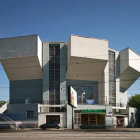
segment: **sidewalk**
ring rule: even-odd
[[[140,128],[107,128],[106,130],[110,131],[114,131],[118,132],[116,131],[121,132],[121,131],[128,132],[126,131],[131,132],[140,132]]]
[[[21,129],[17,129],[19,130],[11,129],[0,129],[0,133],[3,132],[23,132],[28,131],[26,132],[31,131],[56,131],[60,132],[65,131],[72,131],[75,132],[73,131],[78,132],[95,132],[93,131],[98,132],[140,132],[140,128],[113,128],[99,129],[78,129],[80,128],[76,129],[69,129],[65,128],[55,129],[50,129],[42,130],[39,128],[25,128]]]

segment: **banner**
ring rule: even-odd
[[[68,93],[69,97],[69,104],[74,107],[76,108],[77,106],[77,92],[70,86],[69,88],[68,86],[68,91],[69,95]]]
[[[86,104],[94,104],[94,100],[92,99],[86,99]]]

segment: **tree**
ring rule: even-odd
[[[0,101],[0,107],[4,105],[6,102],[7,101]]]
[[[140,109],[140,94],[136,94],[136,95],[130,97],[128,103],[128,104],[130,107],[134,107],[138,109]]]

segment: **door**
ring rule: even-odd
[[[117,127],[124,127],[124,117],[117,117]]]
[[[60,121],[60,115],[46,115],[46,122],[57,122],[59,125]]]

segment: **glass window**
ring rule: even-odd
[[[34,111],[27,111],[27,118],[30,119],[34,118]]]
[[[72,80],[67,80],[67,85],[69,86],[73,86],[74,90],[76,90],[77,94],[77,103],[80,104],[98,104],[98,82],[94,81],[90,82],[92,81],[88,81]]]
[[[115,105],[116,103],[116,79],[115,81],[116,77],[115,73],[116,75],[115,70],[115,52],[109,51],[109,97],[110,101],[109,101],[111,105]]]
[[[60,104],[60,44],[50,44],[49,47],[50,52],[49,57],[50,58],[49,65],[49,93],[50,91],[49,98],[49,103],[52,104]]]
[[[30,104],[31,103],[31,99],[30,98],[26,98],[28,99],[25,99],[25,104]]]

